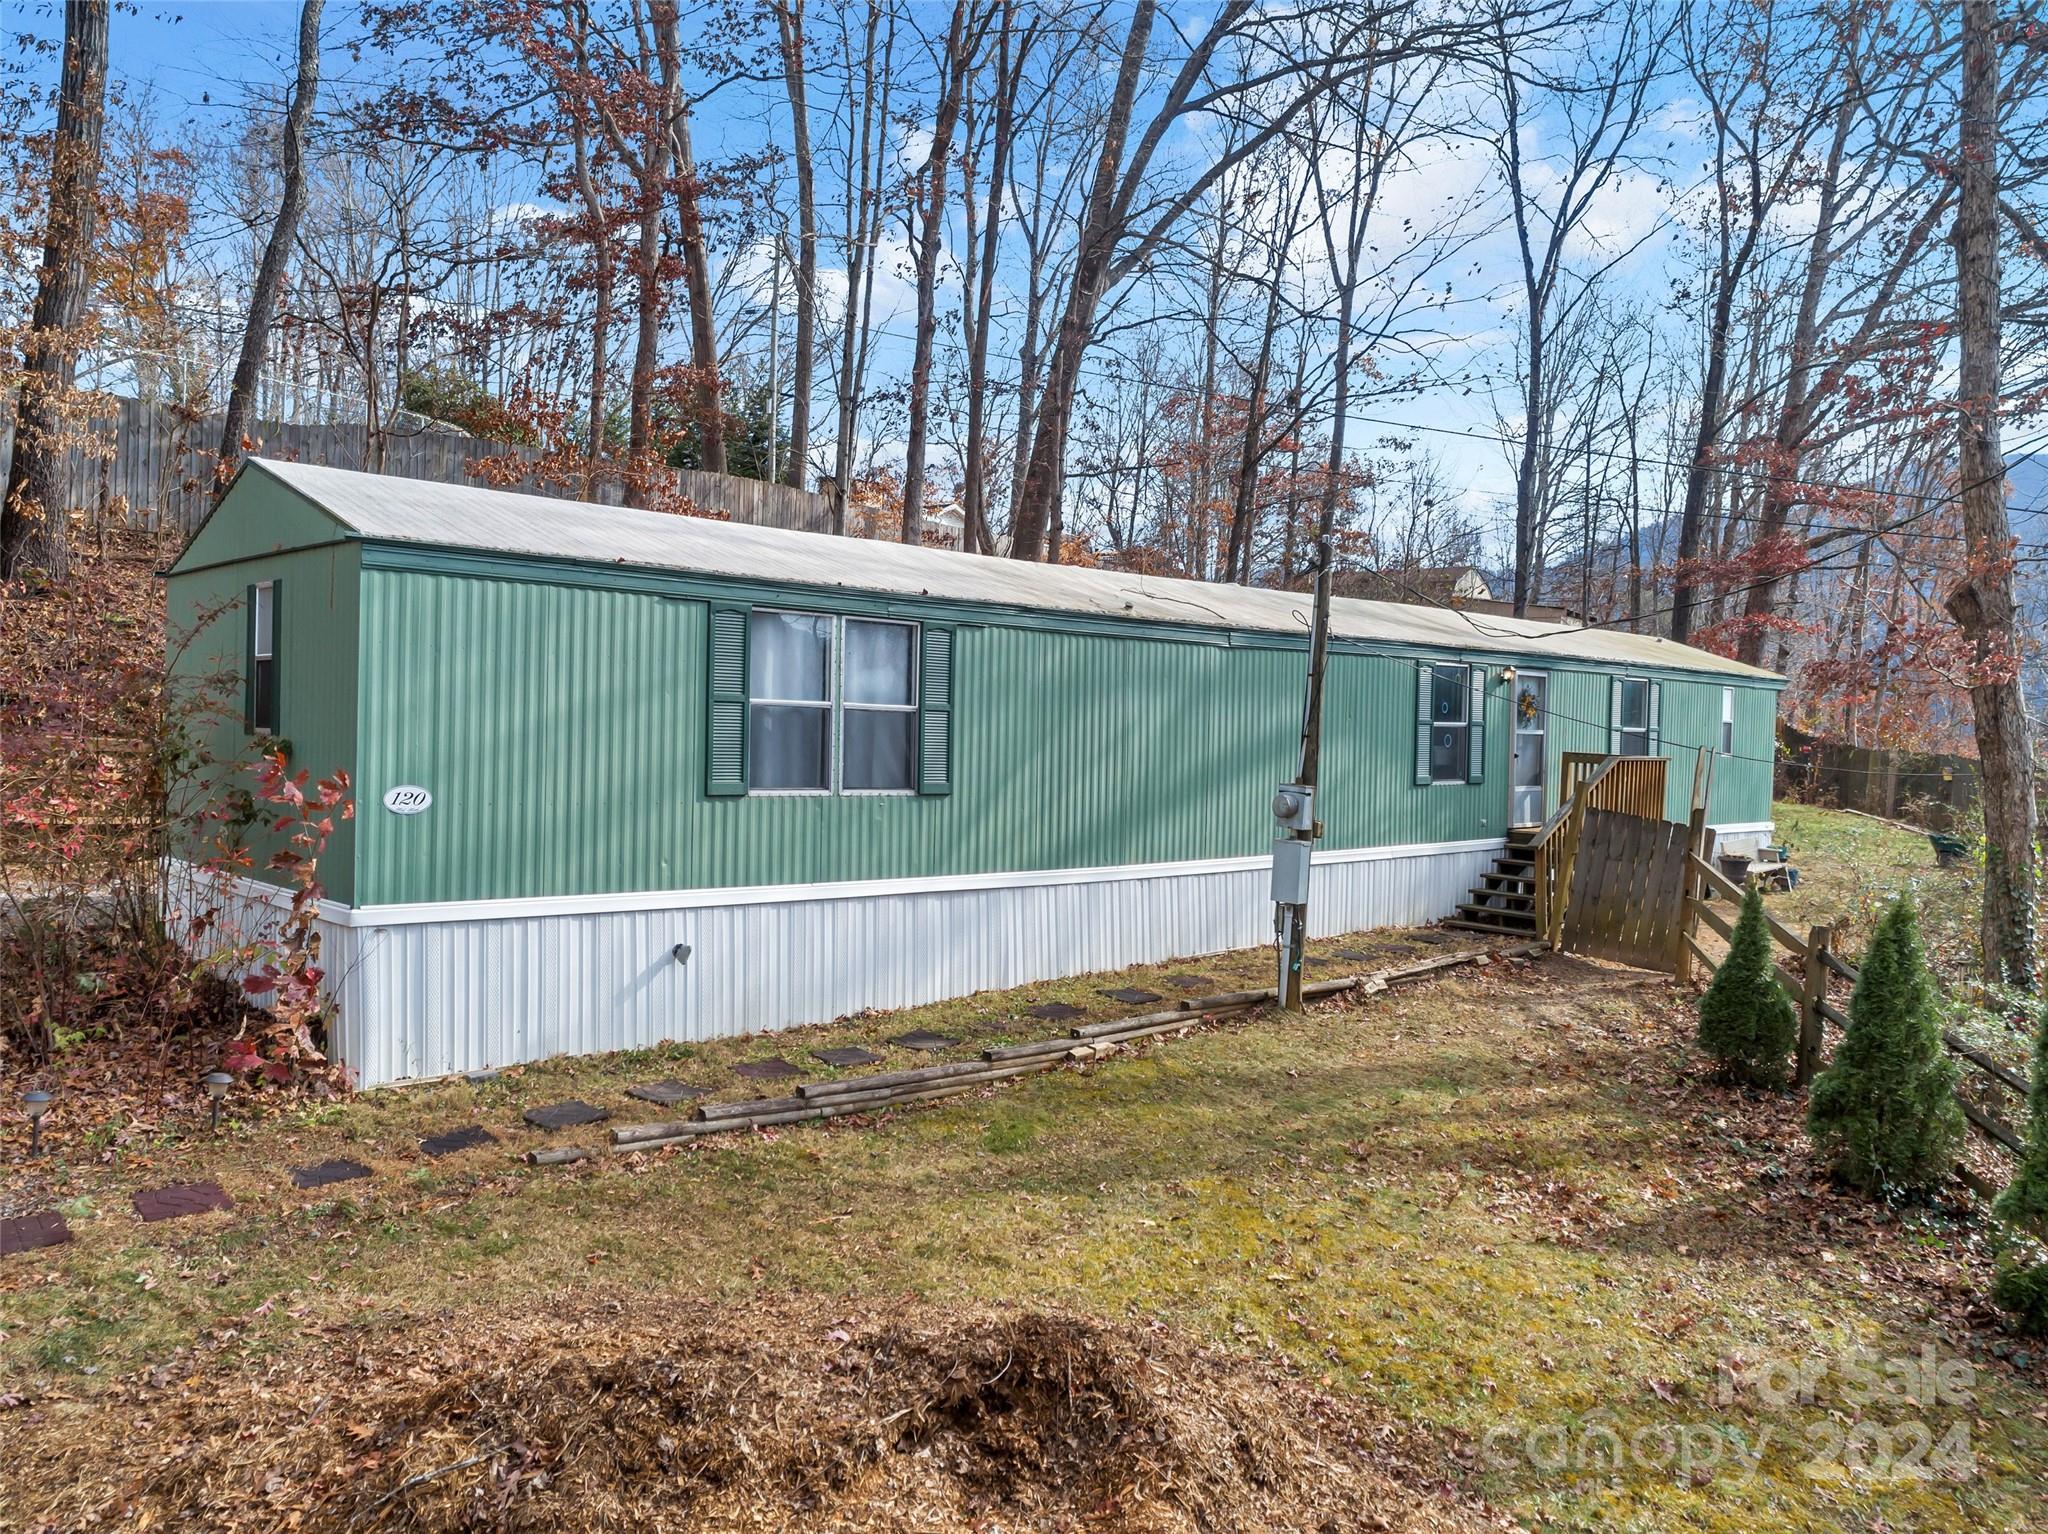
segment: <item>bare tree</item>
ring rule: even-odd
[[[224,494],[242,450],[248,415],[257,390],[288,257],[305,203],[305,143],[317,96],[320,62],[320,30],[324,0],[303,0],[299,20],[297,73],[284,124],[281,149],[282,181],[280,200],[251,292],[237,368],[226,404],[216,466],[216,487]]]
[[[938,267],[953,141],[964,95],[988,16],[969,0],[955,0],[940,62],[940,93],[928,151],[919,178],[913,216],[917,224],[914,245],[916,312],[908,406],[909,414],[902,496],[902,541],[914,544],[922,542],[924,527],[923,506]]]
[[[1516,467],[1513,600],[1517,615],[1527,612],[1540,570],[1541,534],[1549,507],[1542,490],[1554,468],[1547,458],[1545,413],[1556,346],[1601,278],[1640,247],[1648,233],[1599,253],[1590,270],[1575,272],[1567,259],[1603,192],[1626,167],[1663,61],[1669,26],[1646,0],[1623,0],[1582,23],[1606,45],[1592,50],[1564,42],[1571,61],[1561,70],[1535,74],[1504,13],[1494,16],[1494,73],[1500,119],[1493,143],[1512,224],[1521,282],[1525,357],[1521,388],[1521,449]],[[1531,157],[1532,111],[1540,102],[1555,114],[1543,136],[1560,147],[1542,159]]]
[[[1292,17],[1261,11],[1249,0],[1228,0],[1187,40],[1175,69],[1157,90],[1144,93],[1149,116],[1133,131],[1158,9],[1155,0],[1134,4],[1099,140],[1064,303],[1046,373],[1013,531],[1013,558],[1059,558],[1064,459],[1082,363],[1109,293],[1144,267],[1180,221],[1224,176],[1289,130],[1310,106],[1364,78],[1380,63],[1466,52],[1480,34],[1464,20],[1404,4],[1318,7]],[[1212,115],[1241,124],[1231,148],[1190,169],[1170,190],[1154,182],[1160,151],[1177,126]],[[1211,70],[1228,43],[1234,69],[1219,81]]]

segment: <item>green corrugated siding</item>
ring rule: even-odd
[[[1698,681],[1661,676],[1660,752],[1672,762],[1667,774],[1666,816],[1681,821],[1688,819],[1698,747],[1705,746],[1716,751],[1709,804],[1709,821],[1725,825],[1769,821],[1772,778],[1770,759],[1775,749],[1776,688],[1750,684],[1735,685],[1735,755],[1719,756],[1722,680],[1709,678]],[[1612,674],[1602,671],[1555,671],[1551,672],[1550,807],[1555,807],[1563,751],[1606,752],[1610,747],[1610,691]]]
[[[216,511],[206,519],[173,566],[174,571],[196,571],[215,564],[267,557],[284,550],[341,541],[344,532],[325,512],[269,475],[259,463],[246,464]]]
[[[1292,771],[1301,699],[1302,652],[971,624],[958,630],[954,793],[945,797],[707,797],[704,792],[705,604],[641,593],[375,568],[363,572],[361,826],[358,891],[364,904],[894,878],[1254,855],[1270,843],[1269,794]],[[1487,772],[1480,786],[1414,786],[1414,663],[1389,655],[1335,654],[1331,663],[1323,818],[1334,849],[1498,836],[1507,821],[1508,688],[1489,674]],[[1552,671],[1559,711],[1606,720],[1606,675]],[[403,819],[381,811],[380,794],[397,783],[420,783],[436,795],[428,813]],[[1559,723],[1550,749],[1602,749],[1605,730]],[[1709,695],[1717,723],[1720,685],[1665,682],[1667,735],[1681,689]],[[1765,819],[1768,799],[1723,819]],[[1744,688],[1767,718],[1771,694]]]
[[[187,698],[207,700],[204,714],[194,720],[205,750],[216,761],[204,777],[188,779],[179,793],[189,803],[211,802],[222,788],[253,786],[245,768],[252,758],[242,719],[246,631],[246,589],[250,583],[273,579],[282,582],[278,639],[280,734],[291,743],[293,769],[305,768],[317,779],[356,762],[359,545],[336,542],[320,548],[256,557],[168,578],[166,598],[172,673]],[[327,893],[344,903],[354,899],[355,822],[338,822],[320,867]],[[224,557],[240,518],[217,518]],[[252,876],[285,882],[261,867],[260,855]],[[238,498],[252,486],[246,474]]]

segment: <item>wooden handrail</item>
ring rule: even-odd
[[[1527,844],[1532,848],[1544,845],[1565,825],[1578,801],[1610,771],[1620,758],[1608,757],[1589,775],[1579,782],[1568,784],[1566,793],[1558,808],[1538,828]]]

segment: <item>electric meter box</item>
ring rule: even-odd
[[[1298,784],[1283,784],[1276,790],[1271,807],[1276,821],[1285,829],[1295,831],[1312,831],[1314,827],[1313,800],[1314,790],[1310,787]]]
[[[1275,904],[1300,906],[1308,903],[1312,843],[1294,838],[1277,838],[1273,844],[1272,883],[1271,898]]]

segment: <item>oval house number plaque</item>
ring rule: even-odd
[[[415,815],[428,809],[432,802],[432,795],[426,788],[414,785],[400,785],[388,789],[383,796],[384,807],[390,812],[400,815]]]

